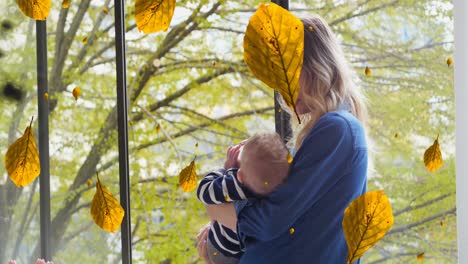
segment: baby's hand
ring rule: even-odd
[[[245,143],[245,141],[242,141],[242,142],[234,146],[230,146],[227,151],[227,155],[226,160],[224,164],[224,168],[226,169],[233,168],[239,168],[239,162],[238,160],[241,149]]]

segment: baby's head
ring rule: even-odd
[[[265,196],[272,192],[279,185],[285,181],[289,170],[288,155],[289,152],[280,136],[276,133],[258,133],[248,139],[243,147],[239,158],[240,166],[238,173],[238,177],[239,181],[256,194],[261,196]]]

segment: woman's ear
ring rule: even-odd
[[[240,168],[237,173],[237,177],[238,181],[242,184],[244,184],[244,177],[243,172]]]

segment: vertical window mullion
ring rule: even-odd
[[[118,142],[119,146],[119,166],[120,202],[125,212],[125,214],[121,226],[122,263],[127,264],[132,263],[131,227],[130,200],[129,170],[128,153],[127,98],[126,87],[126,71],[125,36],[125,25],[124,4],[124,0],[115,0],[115,37],[116,57],[117,101]]]
[[[278,91],[275,90],[274,93],[275,118],[275,128],[276,132],[280,135],[283,140],[289,139],[292,133],[291,126],[290,128],[289,121],[290,117],[285,111],[281,111],[281,108],[279,102],[281,96]],[[287,10],[289,10],[289,0],[272,0],[272,2],[279,5]]]
[[[50,220],[50,177],[49,154],[49,107],[48,100],[45,100],[44,94],[48,92],[47,55],[47,39],[46,20],[42,21],[37,20],[36,23],[36,43],[37,67],[38,119],[39,126],[38,131],[38,139],[40,162],[40,210],[40,233],[41,257],[46,260],[51,260],[50,235]]]

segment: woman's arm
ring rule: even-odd
[[[254,202],[249,205],[241,207],[236,206],[238,224],[236,229],[241,240],[251,237],[257,240],[266,241],[272,240],[285,232],[306,212],[329,191],[350,171],[354,152],[354,133],[361,133],[350,126],[345,118],[337,114],[330,114],[318,121],[298,151],[291,166],[291,170],[285,183],[268,197]],[[349,189],[362,188],[363,180],[365,183],[365,170],[361,178],[351,179]]]
[[[206,205],[207,212],[210,218],[210,219],[218,221],[218,222],[234,231],[235,233],[237,222],[237,218],[235,210],[234,205],[233,203],[225,203],[227,204],[210,205]]]

